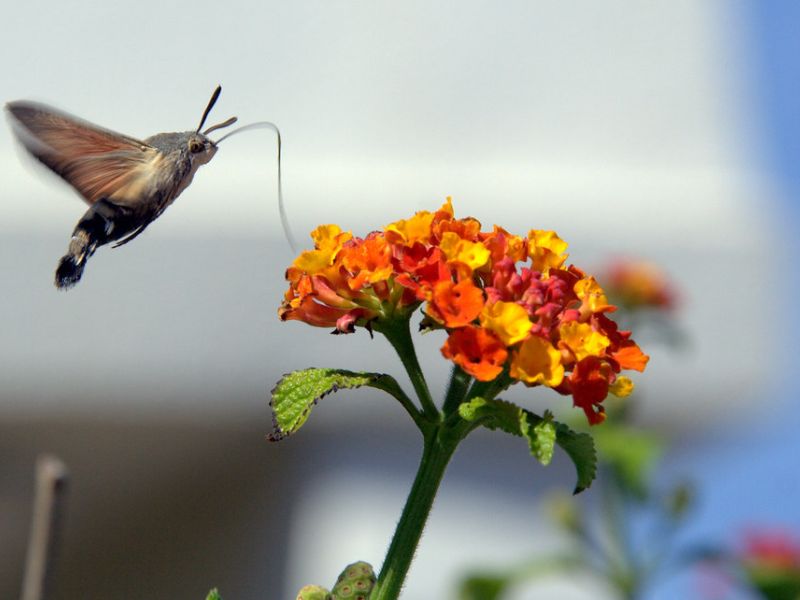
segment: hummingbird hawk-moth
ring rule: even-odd
[[[241,127],[214,141],[207,137],[211,132],[234,124],[238,118],[233,117],[200,132],[221,91],[218,85],[207,105],[196,131],[160,133],[141,140],[100,127],[43,104],[27,101],[9,102],[6,107],[15,133],[28,152],[72,186],[89,205],[73,232],[66,255],[59,262],[55,275],[55,285],[61,289],[69,289],[80,280],[87,261],[98,247],[116,241],[115,248],[131,241],[141,234],[178,196],[190,184],[197,169],[211,160],[217,151],[220,142],[234,133],[260,126],[272,127],[278,135],[278,177],[281,218],[288,237],[280,187],[280,134],[274,123],[260,122]]]

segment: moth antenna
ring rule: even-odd
[[[203,126],[210,112],[217,101],[221,92],[221,85],[218,85],[213,93],[211,98],[203,114],[199,125],[196,131],[199,133]]]
[[[282,141],[280,131],[274,123],[264,121],[262,122],[257,122],[242,126],[224,135],[214,143],[218,145],[226,139],[238,133],[253,129],[262,128],[272,129],[275,133],[277,137],[277,170],[278,192],[278,201],[280,218],[283,231],[287,241],[293,253],[297,254],[297,245],[291,231],[283,200],[282,187],[281,157]]]
[[[236,117],[232,117],[227,120],[221,123],[214,125],[203,131],[203,135],[207,135],[212,132],[216,130],[230,126],[237,122],[238,118]]]

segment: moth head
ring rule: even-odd
[[[186,149],[189,157],[193,164],[204,164],[210,161],[217,151],[217,145],[202,133],[193,132],[187,136],[186,145]]]

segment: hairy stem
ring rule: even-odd
[[[374,589],[369,600],[394,600],[398,598],[426,523],[445,470],[459,441],[458,437],[440,435],[445,431],[441,426],[437,426],[426,438],[420,465]]]
[[[468,388],[473,378],[463,371],[458,365],[454,365],[453,367],[450,381],[443,406],[443,411],[445,415],[449,415],[455,411],[465,398]]]

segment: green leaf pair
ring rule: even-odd
[[[576,433],[567,426],[553,420],[552,413],[546,412],[543,418],[508,401],[475,398],[460,405],[457,411],[463,420],[525,438],[532,454],[545,466],[551,462],[556,443],[568,454],[576,467],[577,475],[576,494],[587,488],[595,478],[597,460],[592,437],[585,433]],[[365,386],[385,391],[399,399],[405,395],[391,376],[378,373],[359,373],[345,370],[312,368],[290,373],[281,379],[272,392],[273,430],[268,436],[269,441],[278,441],[296,432],[306,421],[314,405],[326,395],[341,389],[352,389]]]
[[[554,421],[552,414],[546,411],[544,418],[509,402],[501,400],[489,400],[482,398],[475,398],[459,406],[459,415],[467,421],[479,424],[493,430],[498,429],[507,433],[525,438],[532,454],[544,465],[549,464],[556,444],[566,452],[575,466],[577,474],[577,482],[573,493],[577,494],[589,487],[596,475],[597,459],[592,437],[588,434],[575,432],[565,425]]]

